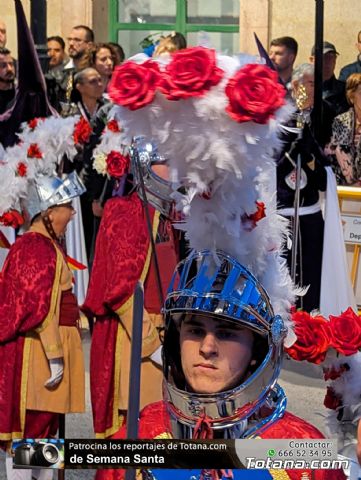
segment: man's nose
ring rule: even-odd
[[[203,356],[207,357],[216,355],[218,351],[218,345],[216,337],[214,333],[208,332],[203,338],[200,345],[200,353],[204,355]]]

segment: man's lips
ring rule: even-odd
[[[202,363],[201,363],[193,365],[196,367],[199,367],[207,369],[211,369],[215,370],[218,368],[212,364]]]

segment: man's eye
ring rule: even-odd
[[[221,339],[228,339],[235,338],[236,336],[236,332],[232,330],[220,330],[217,332],[217,336]]]
[[[202,329],[198,327],[190,327],[186,330],[191,334],[197,336],[201,335],[202,333]]]

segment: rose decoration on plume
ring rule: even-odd
[[[226,110],[231,118],[240,123],[252,121],[261,124],[267,124],[270,118],[274,117],[275,112],[285,103],[285,89],[278,81],[277,73],[265,65],[249,64],[240,69],[228,82],[225,92],[229,100]]]
[[[117,121],[118,120],[113,119],[109,121],[108,122],[106,126],[108,130],[114,133],[119,133],[121,130]]]
[[[295,325],[294,330],[298,340],[290,347],[286,349],[286,352],[294,359],[298,361],[306,360],[312,363],[319,364],[325,360],[326,354],[330,344],[331,335],[329,322],[321,316],[313,317],[306,312],[301,311],[293,313],[292,318]]]
[[[350,308],[349,308],[339,316],[330,316],[330,326],[332,334],[331,341],[331,346],[337,350],[341,354],[347,356],[355,354],[359,349],[361,345],[361,324],[360,317]]]
[[[177,51],[172,56],[172,60],[166,67],[163,73],[160,87],[160,91],[170,100],[177,100],[202,96],[209,90],[220,82],[224,75],[224,71],[216,66],[216,51],[201,47],[195,47]]]
[[[43,158],[43,155],[39,147],[36,143],[30,145],[27,151],[27,156],[30,158],[35,158],[39,159]]]
[[[114,178],[118,179],[128,172],[129,166],[129,157],[123,155],[119,152],[115,151],[111,151],[106,158],[106,163],[107,173]]]
[[[73,134],[74,143],[77,145],[82,145],[89,141],[90,136],[92,132],[92,129],[90,124],[86,119],[82,118],[76,123]]]
[[[18,211],[14,210],[9,210],[9,211],[0,216],[0,224],[11,227],[16,228],[20,227],[24,222],[24,220],[22,216]]]
[[[113,102],[131,110],[136,110],[145,106],[153,101],[156,91],[160,81],[160,73],[158,65],[154,62],[150,60],[142,64],[138,64],[132,61],[128,61],[115,68],[108,89],[109,95]]]
[[[19,162],[17,166],[16,174],[21,177],[22,177],[26,176],[27,172],[27,165],[23,162]]]

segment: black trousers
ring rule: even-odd
[[[301,215],[299,218],[299,231],[296,270],[296,284],[303,287],[309,286],[307,293],[302,297],[298,297],[296,304],[297,308],[301,308],[305,311],[310,312],[315,309],[319,309],[320,299],[320,292],[323,246],[324,226],[324,222],[321,211],[316,213],[308,215]],[[291,268],[292,251],[288,249],[286,257],[289,269]],[[293,226],[293,217],[288,217],[292,224]]]

